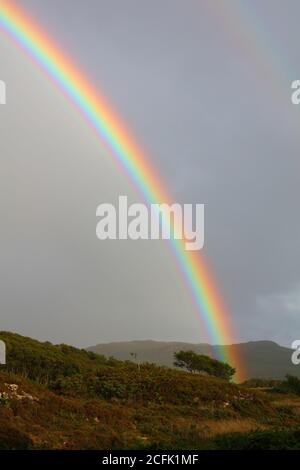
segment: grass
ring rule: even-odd
[[[8,351],[7,366],[0,368],[0,449],[203,449],[254,448],[258,446],[292,448],[300,447],[298,429],[300,425],[299,398],[292,395],[266,392],[232,384],[220,379],[143,363],[138,369],[135,363],[112,360],[65,345],[55,346],[49,343],[43,343],[11,333],[0,333],[0,338],[6,342]]]

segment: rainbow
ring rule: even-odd
[[[148,203],[170,203],[171,199],[151,165],[126,128],[103,97],[88,81],[67,56],[26,13],[9,0],[0,0],[0,27],[16,44],[24,49],[44,71],[78,110],[95,132],[105,148],[127,174],[130,180],[138,191]],[[234,337],[228,314],[223,304],[204,259],[198,252],[186,251],[183,240],[171,240],[170,245],[185,282],[191,293],[193,303],[205,329],[205,333],[213,344],[222,345],[233,343]],[[240,381],[245,372],[239,356],[235,353],[233,348],[220,347],[218,353],[219,359],[228,362],[237,369],[236,379]]]
[[[284,105],[287,103],[286,94],[287,85],[289,86],[291,82],[291,67],[285,60],[281,44],[277,42],[259,16],[252,1],[236,0],[232,0],[228,2],[222,2],[204,1],[201,5],[214,22],[217,22],[219,28],[223,30],[223,33],[229,36],[235,35],[236,40],[231,44],[253,63],[255,72],[260,74],[263,79],[268,79],[269,85],[268,90],[276,99],[276,104],[280,99]]]

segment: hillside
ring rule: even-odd
[[[224,347],[230,354],[234,351],[242,360],[245,367],[245,380],[253,377],[260,378],[283,379],[287,373],[293,375],[300,377],[300,367],[293,365],[291,361],[292,351],[291,349],[280,346],[274,342],[268,341],[254,341],[226,346]],[[137,362],[149,362],[170,367],[173,367],[173,356],[175,351],[182,350],[192,350],[200,354],[204,354],[217,357],[217,348],[206,344],[198,344],[178,342],[137,341],[136,341],[129,342],[117,342],[104,344],[100,344],[88,348],[88,350],[109,357],[113,357],[120,360],[127,360],[131,358],[131,353],[137,354]]]
[[[65,345],[52,345],[11,333],[1,332],[0,337],[7,344],[7,365],[0,368],[0,449],[209,449],[215,449],[251,446],[259,440],[259,445],[300,447],[299,431],[300,427],[300,398],[286,395],[270,394],[229,383],[219,379],[148,364],[138,366],[133,363],[106,359],[93,353]],[[284,444],[278,444],[278,438],[284,431]]]

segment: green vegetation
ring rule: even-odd
[[[122,362],[64,345],[55,346],[47,342],[43,343],[11,333],[1,332],[0,337],[7,345],[7,366],[0,367],[0,449],[195,449],[244,448],[255,445],[293,446],[299,448],[298,439],[300,424],[299,404],[294,395],[262,392],[235,385],[224,379],[145,363],[138,365],[131,361]]]
[[[243,386],[249,388],[253,388],[272,389],[272,388],[280,386],[282,382],[282,380],[267,379],[253,378],[247,380],[241,384]]]
[[[269,389],[270,392],[288,393],[300,396],[300,379],[294,376],[287,374],[284,380],[278,380],[256,379],[251,379],[246,381],[241,385],[248,388],[252,388]]]
[[[216,448],[227,450],[300,450],[300,428],[298,427],[294,429],[285,429],[261,431],[254,431],[247,433],[232,433],[220,436],[214,440]]]
[[[175,359],[174,364],[177,367],[186,369],[190,372],[195,373],[205,373],[209,375],[221,378],[228,380],[232,379],[232,378],[235,373],[235,369],[228,364],[211,358],[209,356],[198,354],[193,351],[180,351],[175,353],[174,356]]]
[[[119,362],[112,358],[107,359],[94,353],[72,347],[64,344],[55,346],[48,342],[43,343],[38,341],[15,334],[7,332],[0,332],[0,339],[5,342],[7,349],[7,363],[6,370],[43,384],[47,385],[51,384],[60,377],[70,377],[83,372],[92,372],[104,365],[115,365]]]
[[[280,387],[281,390],[284,391],[293,393],[300,396],[300,379],[291,375],[287,375],[285,381],[283,381]]]

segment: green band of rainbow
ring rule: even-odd
[[[96,132],[101,141],[127,173],[147,202],[152,203],[171,203],[170,198],[164,188],[162,183],[151,166],[149,161],[138,147],[128,131],[105,100],[83,76],[69,59],[39,27],[18,7],[8,0],[0,0],[0,27],[37,62],[79,110]],[[203,258],[198,252],[186,251],[184,241],[172,239],[170,245],[175,253],[177,262],[192,296],[199,316],[212,343],[219,345],[233,343],[234,337],[230,325],[229,316],[225,309]],[[240,381],[244,370],[239,357],[234,353],[229,354],[227,349],[221,347],[219,351],[219,359],[227,361],[237,369],[236,379]]]

